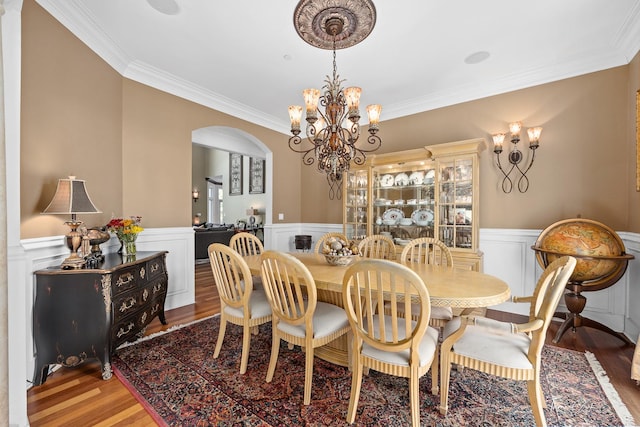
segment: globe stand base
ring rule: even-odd
[[[561,339],[565,332],[570,328],[575,333],[577,327],[588,327],[600,330],[616,337],[623,341],[628,345],[636,345],[625,335],[615,331],[603,324],[594,320],[584,317],[580,314],[583,310],[586,304],[586,297],[581,295],[582,287],[580,284],[570,283],[566,286],[570,291],[564,297],[566,306],[571,312],[558,312],[554,313],[554,317],[565,319],[557,331],[555,336],[552,342],[557,344]]]

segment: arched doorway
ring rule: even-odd
[[[273,158],[271,150],[256,137],[240,129],[222,126],[211,126],[194,130],[192,134],[192,144],[199,146],[230,153],[238,153],[245,157],[248,164],[248,158],[257,158],[265,160],[264,194],[259,197],[249,195],[248,191],[244,191],[241,198],[237,196],[225,196],[236,205],[244,203],[242,213],[251,207],[260,211],[264,227],[272,225],[272,206]],[[229,188],[225,186],[225,182],[228,178],[228,172],[223,177],[224,194],[229,195]],[[249,168],[245,167],[243,173],[246,184],[249,180]],[[259,199],[258,206],[253,206],[251,201],[257,198]],[[237,216],[225,219],[225,222],[233,222]],[[204,185],[204,176],[201,183]],[[248,184],[244,185],[248,189]],[[242,202],[243,198],[247,201]]]

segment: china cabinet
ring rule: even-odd
[[[412,239],[420,237],[435,237],[442,241],[451,249],[456,267],[482,271],[482,253],[478,250],[479,184],[478,156],[484,145],[484,139],[479,138],[428,146],[423,148],[385,154],[371,155],[365,165],[351,168],[344,182],[344,233],[351,239],[359,239],[371,234],[386,234],[393,238],[399,251]]]

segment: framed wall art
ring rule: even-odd
[[[249,185],[249,194],[260,194],[265,192],[265,160],[258,158],[250,157],[249,170],[249,176],[250,180]]]
[[[242,195],[243,189],[243,162],[242,155],[237,153],[229,153],[229,195]]]

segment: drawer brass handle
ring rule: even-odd
[[[153,273],[157,272],[160,268],[160,267],[158,263],[155,263],[151,265],[151,272]]]
[[[153,292],[154,294],[162,291],[163,290],[163,286],[162,283],[159,283],[153,286]]]
[[[143,301],[145,301],[146,302],[148,298],[149,294],[149,293],[148,289],[144,289],[142,297],[143,297]]]
[[[121,313],[126,311],[135,306],[136,304],[136,299],[133,297],[131,297],[127,300],[123,301],[121,307],[120,306],[120,311]]]
[[[134,275],[129,272],[126,273],[121,275],[118,279],[116,283],[117,288],[118,287],[131,283],[134,279]]]
[[[127,330],[125,330],[122,328],[118,331],[117,336],[119,338],[129,333],[134,327],[134,325],[131,321],[127,326]]]
[[[146,270],[143,266],[140,270],[140,275],[142,279],[144,279],[146,274]]]

